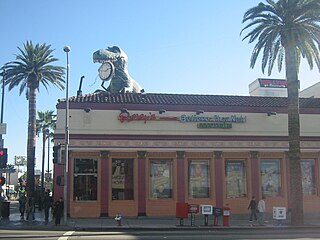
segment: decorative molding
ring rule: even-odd
[[[214,159],[222,159],[223,157],[223,152],[221,151],[214,151]]]
[[[110,151],[108,151],[102,150],[104,151],[100,151],[100,154],[101,158],[109,158],[109,155]]]
[[[288,151],[289,146],[287,141],[219,141],[200,141],[188,140],[184,141],[164,140],[95,140],[77,140],[71,139],[69,147],[70,149],[83,148],[110,148],[133,149],[146,149],[150,148],[165,149],[177,149],[185,148],[189,150],[196,149],[214,149],[221,150],[226,149],[230,150],[261,151],[265,150],[272,151]],[[320,147],[320,141],[315,142],[311,141],[301,141],[301,151],[319,151]],[[57,140],[57,144],[59,143]]]
[[[176,156],[176,152],[148,152],[147,155],[149,159],[152,158],[175,158]]]
[[[250,151],[250,158],[253,159],[258,159],[259,157],[259,152],[257,151]]]
[[[179,159],[184,159],[185,157],[185,151],[176,151],[176,158]]]
[[[137,155],[138,159],[146,159],[146,157],[147,151],[137,151]]]
[[[198,152],[186,152],[185,154],[185,158],[209,158],[211,159],[212,158],[212,154],[211,150],[210,152],[202,152],[196,151]]]

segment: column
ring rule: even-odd
[[[100,216],[103,217],[108,217],[109,194],[109,185],[110,187],[109,180],[109,151],[100,151],[101,167],[100,171],[100,175],[101,181],[100,180],[101,198],[100,196],[101,202],[101,211]]]
[[[146,184],[147,180],[146,175],[146,151],[139,151],[137,152],[138,162],[138,216],[146,216],[146,200],[147,196],[146,189]]]
[[[252,196],[255,196],[256,199],[260,199],[260,180],[259,182],[260,177],[259,160],[259,152],[257,151],[250,151],[251,170],[251,184]]]
[[[223,192],[223,188],[224,184],[223,177],[224,170],[223,169],[223,161],[222,157],[223,153],[222,151],[214,151],[214,157],[215,175],[215,193],[216,203],[216,207],[223,207],[223,201],[224,197]]]
[[[186,201],[185,197],[186,193],[186,185],[185,168],[186,164],[185,159],[185,151],[178,151],[176,152],[177,164],[177,187],[176,185],[177,193],[177,202],[184,202]]]

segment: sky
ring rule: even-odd
[[[128,56],[128,73],[149,93],[199,94],[216,95],[249,95],[248,85],[258,78],[285,78],[285,72],[278,72],[276,66],[271,76],[262,73],[259,58],[254,69],[250,69],[250,57],[254,45],[242,40],[240,32],[243,27],[242,20],[244,12],[257,4],[262,0],[231,0],[227,1],[209,0],[71,0],[56,0],[52,1],[34,0],[23,1],[15,0],[0,0],[0,67],[6,63],[15,60],[15,54],[19,54],[18,47],[23,48],[23,44],[27,41],[50,44],[54,50],[53,56],[59,59],[54,65],[66,66],[66,53],[62,50],[65,45],[70,46],[69,60],[70,64],[69,96],[75,96],[79,86],[81,76],[85,76],[82,86],[82,94],[91,93],[101,88],[101,81],[98,75],[99,63],[93,63],[92,55],[95,50],[116,45],[123,49]],[[14,164],[14,156],[26,156],[27,142],[28,103],[24,95],[19,96],[18,88],[9,91],[5,88],[4,121],[8,127],[4,139],[4,146],[8,148],[9,163]],[[37,96],[37,111],[56,110],[57,100],[65,97],[65,92],[52,86],[47,92],[42,86]],[[320,81],[320,75],[318,69],[310,70],[304,60],[300,69],[299,79],[302,90]],[[41,169],[42,143],[38,138],[36,148],[36,169]],[[50,169],[52,169],[52,160],[50,159]],[[52,157],[52,148],[49,155]]]

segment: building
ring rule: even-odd
[[[287,97],[287,81],[284,79],[276,79],[262,78],[258,78],[249,85],[249,90],[250,96],[260,96],[279,97]]]
[[[115,216],[119,211],[125,216],[170,216],[175,215],[176,202],[184,202],[198,204],[211,204],[220,208],[228,203],[234,213],[247,213],[247,206],[253,194],[258,199],[263,195],[267,196],[267,210],[271,212],[273,206],[290,207],[288,180],[290,175],[287,155],[288,147],[287,114],[287,97],[237,96],[177,94],[137,93],[123,93],[115,94],[98,91],[94,93],[70,98],[70,134],[68,176],[68,210],[71,217],[88,217]],[[320,212],[320,192],[319,159],[320,137],[320,98],[301,98],[300,102],[302,169],[305,212]],[[64,144],[66,101],[62,98],[57,105],[57,127],[55,131],[55,145]],[[56,199],[63,195],[63,186],[57,184],[63,173],[63,161],[54,165],[54,193]]]

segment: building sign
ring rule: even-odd
[[[259,83],[261,87],[272,88],[287,88],[287,82],[286,80],[276,79],[259,79]]]
[[[26,166],[27,164],[27,157],[25,156],[16,156],[14,157],[15,165],[18,166]]]
[[[122,123],[126,122],[139,121],[146,123],[149,121],[178,121],[182,123],[197,123],[197,128],[213,128],[228,129],[232,128],[232,123],[244,123],[247,121],[247,117],[242,115],[231,115],[227,116],[223,115],[203,116],[193,115],[186,115],[184,114],[179,117],[172,117],[158,116],[155,114],[150,112],[147,114],[133,114],[127,113],[120,113],[118,119]]]

